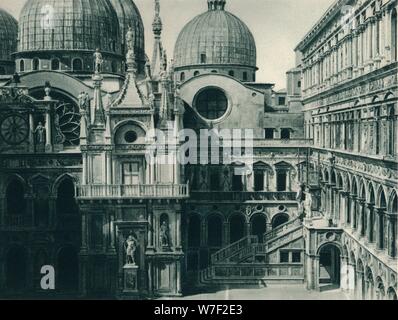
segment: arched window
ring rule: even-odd
[[[83,67],[83,63],[81,59],[77,58],[75,59],[74,59],[72,64],[73,66],[73,71],[82,71]]]
[[[392,61],[397,61],[397,12],[394,8],[391,14],[391,47]]]
[[[195,77],[200,75],[200,72],[199,71],[195,71],[194,74]]]
[[[222,229],[223,225],[221,217],[217,215],[213,215],[208,218],[207,224],[208,228],[208,245],[209,247],[213,247],[220,248],[222,245]]]
[[[180,81],[183,82],[185,81],[185,74],[183,71],[180,75]]]
[[[6,213],[9,218],[9,222],[17,222],[16,216],[17,217],[25,216],[26,212],[26,208],[25,191],[24,187],[21,182],[17,180],[13,180],[8,186],[6,190]]]
[[[75,187],[73,183],[70,179],[65,179],[59,186],[57,192],[56,207],[58,215],[74,215],[78,213],[78,209],[75,198]]]
[[[24,72],[25,70],[25,64],[24,60],[21,60],[19,64],[20,70],[20,72]]]
[[[34,58],[32,61],[32,69],[33,71],[37,71],[39,70],[40,60],[38,58]]]
[[[35,181],[33,186],[34,194],[34,210],[35,226],[40,227],[46,227],[49,223],[49,182],[44,179],[39,179],[36,183]]]
[[[216,70],[212,70],[211,73],[218,73],[218,71]]]
[[[60,63],[59,59],[53,59],[51,62],[51,70],[59,70],[60,68]]]
[[[229,76],[234,77],[235,76],[235,72],[232,70],[231,70],[228,72]]]

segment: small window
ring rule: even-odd
[[[299,89],[300,87],[301,89],[301,81],[298,81],[297,85]]]
[[[4,67],[0,67],[0,75],[5,75],[6,73],[6,71]]]
[[[39,59],[35,58],[34,60],[33,58],[32,65],[32,69],[33,71],[37,71],[39,70],[39,66],[40,62]]]
[[[218,73],[218,71],[216,70],[212,70],[211,73]]]
[[[60,68],[60,61],[57,59],[53,59],[51,62],[51,70],[59,70]]]
[[[232,186],[232,190],[236,192],[241,192],[243,191],[243,187],[242,176],[240,175],[233,175]]]
[[[123,175],[122,179],[124,185],[136,185],[140,183],[140,174],[139,163],[135,162],[131,162],[133,163],[124,163],[123,166]]]
[[[21,60],[20,63],[20,72],[24,72],[25,70],[25,64],[24,60]]]
[[[247,81],[248,79],[248,73],[247,72],[243,72],[243,81]]]
[[[201,63],[204,64],[206,63],[207,59],[206,54],[201,54],[200,59]]]
[[[274,129],[272,128],[267,128],[263,131],[265,131],[265,139],[270,140],[274,139]]]
[[[301,263],[301,252],[292,252],[292,263]]]
[[[73,62],[73,71],[82,71],[83,67],[83,64],[81,59],[74,59]]]
[[[235,76],[235,72],[232,70],[231,71],[230,70],[228,74],[230,75],[228,76],[234,77]]]
[[[180,80],[181,82],[185,81],[185,74],[183,71],[180,75]]]
[[[281,129],[281,139],[285,140],[289,140],[291,137],[291,130],[287,128],[283,129]]]
[[[199,71],[195,71],[194,74],[195,77],[200,75],[200,72]]]
[[[278,100],[278,105],[283,106],[286,104],[286,98],[284,97],[279,97]]]
[[[116,61],[112,61],[111,64],[112,73],[117,73],[117,62]]]
[[[280,263],[289,263],[289,252],[283,251],[281,251],[280,254]]]

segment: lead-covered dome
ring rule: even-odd
[[[116,12],[109,0],[28,0],[21,12],[19,22],[19,52],[31,51],[54,50],[88,50],[92,51],[98,48],[103,52],[116,53],[121,55],[121,43],[119,33],[119,24]]]
[[[17,42],[18,24],[15,18],[5,11],[0,8],[0,74],[11,73],[14,71],[9,70],[14,64],[12,59],[11,54],[15,52],[17,48]]]
[[[208,11],[196,17],[187,24],[180,33],[175,47],[174,56],[174,62],[176,68],[199,65],[232,65],[245,67],[256,68],[256,47],[254,38],[247,25],[234,15],[224,10],[226,0],[208,0]]]
[[[118,16],[120,33],[122,44],[123,56],[126,52],[126,35],[128,31],[129,27],[132,27],[134,33],[135,49],[135,53],[138,60],[145,61],[145,46],[144,27],[141,15],[136,5],[133,0],[109,0],[113,6]]]

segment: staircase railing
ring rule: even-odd
[[[211,256],[211,262],[213,263],[217,263],[221,262],[230,257],[234,255],[244,248],[251,245],[251,244],[259,242],[258,241],[258,237],[256,236],[251,236],[253,235],[243,238],[236,242],[231,244],[215,253]]]
[[[291,220],[275,229],[264,234],[263,238],[263,242],[266,243],[271,240],[278,237],[291,229],[296,226],[300,226],[302,224],[300,218],[299,219],[298,217],[292,220]]]

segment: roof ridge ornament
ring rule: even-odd
[[[209,11],[221,10],[225,10],[226,0],[207,0],[208,4],[208,7]]]

